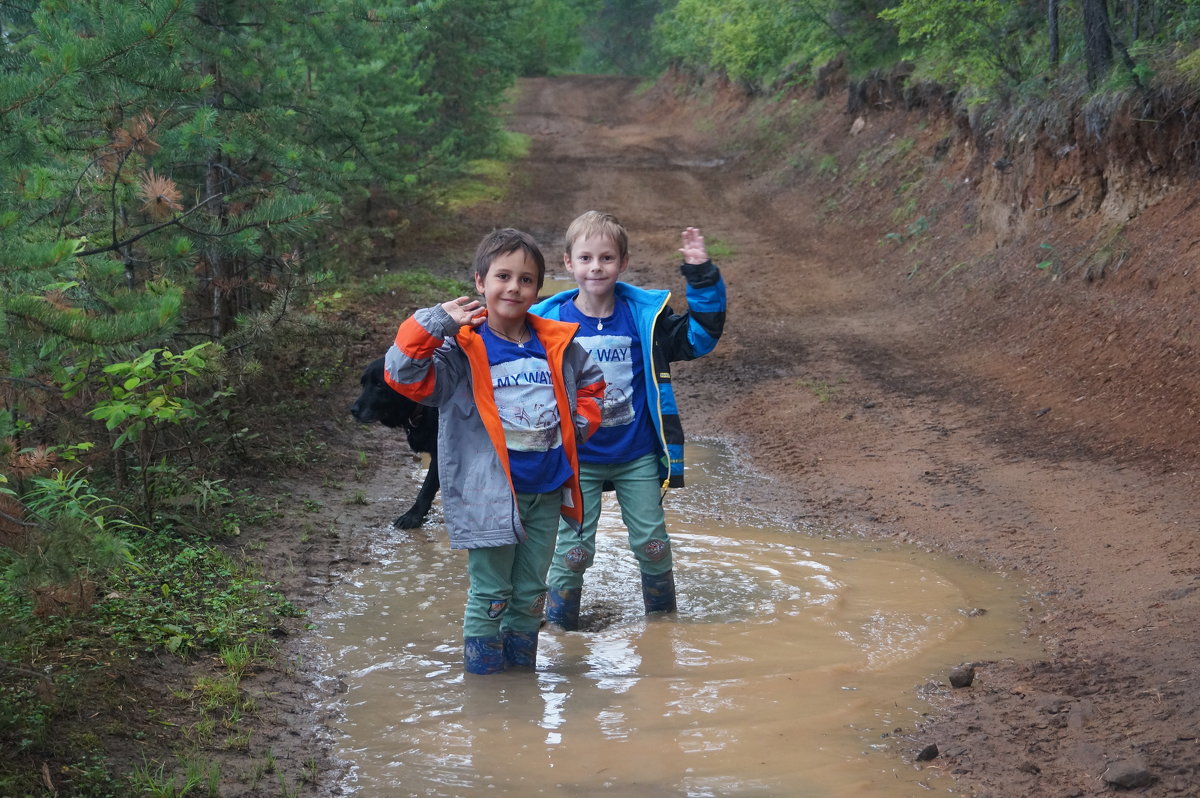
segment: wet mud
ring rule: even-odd
[[[1195,653],[1200,647],[1200,502],[1194,460],[1163,441],[1195,439],[1186,405],[1148,417],[1136,412],[1141,384],[1123,385],[1110,369],[1083,388],[1070,375],[1098,373],[1096,324],[1120,310],[1122,337],[1150,340],[1164,318],[1184,319],[1182,293],[1154,312],[1136,312],[1145,283],[1111,284],[1093,300],[1068,301],[1042,284],[989,282],[988,275],[960,272],[962,288],[916,291],[911,267],[880,246],[893,223],[887,209],[848,182],[817,184],[794,170],[768,168],[745,144],[751,101],[737,93],[666,82],[648,90],[623,79],[567,77],[524,82],[509,124],[532,138],[529,159],[514,166],[513,188],[504,201],[463,214],[462,252],[492,227],[515,225],[533,232],[552,255],[570,218],[591,207],[615,211],[631,231],[630,282],[673,289],[676,308],[685,305],[677,255],[679,230],[696,225],[722,250],[717,259],[729,286],[730,310],[727,330],[715,353],[674,370],[682,420],[690,435],[721,439],[749,468],[732,487],[737,504],[778,519],[781,531],[827,529],[849,539],[906,544],[1028,582],[1033,600],[1023,610],[1023,631],[1043,653],[980,659],[969,688],[934,682],[922,692],[930,711],[888,747],[897,763],[939,770],[961,794],[984,796],[1194,795],[1200,779],[1200,704]],[[410,497],[421,470],[382,430],[346,427],[345,445],[394,478],[394,500],[340,510],[337,561],[309,563],[321,585],[332,585],[373,561],[365,528],[384,528]],[[805,124],[805,135],[847,156],[878,151],[898,136],[911,136],[919,149],[954,132],[902,114],[873,117],[860,138],[847,136],[852,119],[829,104]],[[974,168],[965,144],[952,148],[936,178],[952,192]],[[939,240],[948,257],[965,259],[980,243],[966,227]],[[946,193],[947,212],[980,213],[972,198]],[[398,322],[379,309],[377,356]],[[621,624],[610,605],[596,621],[606,631]],[[1147,218],[1169,218],[1170,209],[1147,212]],[[1165,365],[1156,386],[1175,379]]]

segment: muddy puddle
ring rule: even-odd
[[[463,677],[460,624],[466,585],[464,553],[450,551],[436,514],[417,532],[374,531],[373,564],[350,575],[314,621],[325,646],[326,672],[345,689],[324,708],[335,715],[336,752],[348,765],[343,792],[364,798],[391,796],[788,796],[792,798],[881,798],[953,791],[935,764],[919,769],[888,750],[892,730],[912,727],[924,707],[913,690],[959,663],[1036,653],[1020,633],[1027,593],[1010,579],[911,548],[844,539],[830,530],[796,530],[753,512],[736,495],[741,475],[725,449],[713,444],[689,446],[688,488],[668,494],[668,517],[675,550],[680,612],[677,617],[643,617],[637,569],[627,549],[616,503],[606,496],[596,561],[585,586],[581,632],[541,635],[537,672]]]

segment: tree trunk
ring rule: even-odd
[[[210,303],[210,334],[214,340],[218,340],[232,328],[232,307],[229,297],[232,285],[229,258],[223,251],[219,238],[212,238],[206,247],[205,256],[207,267],[207,287]],[[227,182],[222,153],[219,148],[209,156],[205,172],[205,198],[223,196]],[[203,72],[212,78],[212,84],[208,94],[208,102],[219,114],[221,110],[223,86],[220,64],[206,59],[202,65]],[[221,6],[218,0],[205,0],[197,5],[197,12],[200,19],[215,27],[220,19]],[[207,210],[216,228],[220,228],[227,219],[227,205],[223,197],[210,202]]]
[[[221,246],[218,240],[212,240],[206,248],[206,255],[208,278],[208,286],[211,302],[211,321],[210,332],[214,340],[219,340],[232,326],[232,312],[228,293],[231,286],[229,258],[221,251]],[[224,176],[219,152],[210,158],[206,171],[206,196],[213,197],[223,193]],[[218,222],[224,222],[226,205],[223,199],[217,199],[211,205],[210,213]]]
[[[1048,0],[1047,6],[1049,49],[1049,60],[1051,69],[1057,69],[1060,58],[1059,23],[1059,0]]]
[[[1087,81],[1090,88],[1096,88],[1109,72],[1113,62],[1113,44],[1109,33],[1110,29],[1107,0],[1083,0],[1082,4]]]

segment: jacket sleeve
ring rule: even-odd
[[[452,339],[460,327],[439,304],[438,306],[419,310],[401,324],[394,340],[385,357],[385,381],[397,392],[423,404],[438,405],[451,395],[455,386],[465,375],[465,358],[450,358],[449,353],[458,346]]]
[[[574,420],[577,443],[582,444],[599,428],[601,421],[601,403],[606,387],[603,373],[588,353],[578,342],[572,341],[567,350],[567,357],[574,374],[574,389],[576,393]]]
[[[718,267],[710,260],[702,264],[681,264],[681,271],[687,281],[686,295],[689,307],[687,313],[674,314],[668,306],[656,323],[655,337],[668,361],[690,360],[707,354],[714,349],[722,333],[726,314],[726,289]]]

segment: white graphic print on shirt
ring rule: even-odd
[[[505,431],[507,447],[515,451],[544,452],[561,445],[559,414],[552,383],[552,376],[546,361],[534,358],[524,358],[493,365],[491,369],[495,401]]]
[[[595,362],[601,367],[606,383],[605,394],[602,405],[602,427],[616,427],[632,423],[635,417],[633,402],[633,387],[632,340],[629,336],[617,335],[592,335],[585,337],[581,335],[577,340],[587,349]]]

